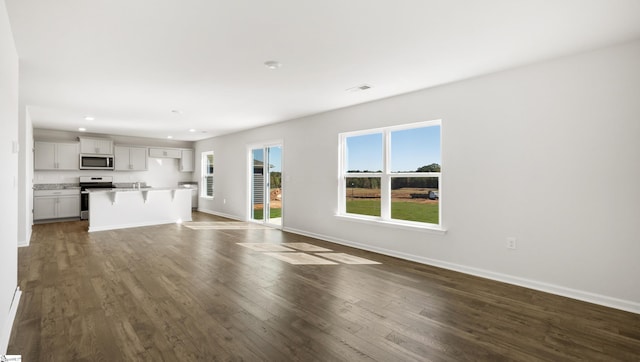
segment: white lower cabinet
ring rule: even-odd
[[[79,190],[75,189],[71,190],[34,190],[34,205],[33,212],[35,221],[40,220],[63,218],[71,218],[80,217],[80,195]]]

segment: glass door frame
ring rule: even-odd
[[[280,171],[282,176],[284,168],[283,152],[284,148],[282,139],[273,141],[247,145],[247,209],[247,221],[262,224],[276,228],[282,229],[284,225],[284,196],[281,192],[281,208],[280,223],[275,223],[271,222],[270,213],[271,206],[270,193],[270,176],[271,172],[269,168],[264,166],[271,164],[269,152],[269,148],[280,147]],[[253,150],[261,150],[263,155],[263,171],[263,180],[262,187],[263,201],[263,215],[262,219],[254,219],[254,161]],[[281,190],[283,187],[284,179],[281,175]]]

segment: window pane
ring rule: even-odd
[[[381,203],[380,188],[381,178],[377,177],[365,178],[349,177],[345,179],[346,185],[346,207],[345,209],[347,213],[364,215],[377,216],[381,216]]]
[[[202,152],[201,158],[202,162],[202,173],[201,175],[202,179],[200,187],[201,191],[200,192],[203,197],[213,197],[213,177],[214,169],[213,160],[214,160],[212,151]]]
[[[440,126],[432,126],[395,131],[391,132],[391,147],[390,151],[391,159],[391,172],[440,172],[441,157],[440,152]]]
[[[262,148],[252,150],[253,161],[252,162],[253,166],[252,187],[252,218],[255,220],[263,220],[264,216],[263,214],[264,204],[264,153]]]
[[[391,179],[391,219],[422,222],[434,224],[439,224],[439,177],[395,177]]]
[[[206,190],[206,196],[212,197],[213,195],[213,176],[205,176]]]
[[[381,133],[363,135],[350,137],[346,138],[346,158],[345,172],[382,172],[383,166],[383,137]]]
[[[213,154],[211,153],[206,155],[206,173],[212,175],[214,171],[214,162]]]

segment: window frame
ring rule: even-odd
[[[214,151],[203,151],[201,154],[201,171],[200,184],[201,182],[200,191],[200,197],[208,199],[214,199],[214,191],[215,187],[214,185],[215,163],[215,158],[213,163],[214,165],[213,169],[210,174],[207,166],[208,166],[208,155],[214,156]],[[208,176],[212,178],[212,182],[211,195],[207,195],[207,180]]]
[[[443,168],[442,159],[442,121],[438,119],[428,121],[392,126],[339,133],[338,211],[336,216],[359,221],[412,229],[417,228],[444,232],[442,213],[442,172]],[[391,132],[428,127],[440,126],[440,172],[391,172]],[[438,224],[424,222],[395,219],[391,218],[391,179],[397,177],[421,178],[432,177],[438,177]],[[346,144],[348,137],[382,133],[383,151],[382,172],[367,172],[349,173],[347,169],[347,148]],[[346,202],[347,194],[346,179],[356,177],[380,177],[380,202],[381,216],[374,216],[350,213],[346,213]]]

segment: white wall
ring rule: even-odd
[[[17,146],[18,139],[18,59],[14,44],[6,10],[5,1],[0,1],[0,131],[0,189],[0,197],[2,201],[0,211],[0,354],[4,354],[8,337],[7,333],[11,323],[10,310],[17,283],[17,238],[18,224],[17,220],[18,200],[18,153],[14,151],[14,142]]]
[[[32,123],[28,109],[24,105],[20,105],[20,114],[19,130],[20,148],[18,165],[19,169],[18,186],[19,190],[18,217],[18,246],[24,246],[29,245],[32,230],[33,220],[33,191],[31,186],[33,178],[33,131]]]
[[[175,187],[179,181],[191,181],[193,177],[193,172],[179,172],[179,160],[166,158],[148,158],[148,171],[138,171],[134,172],[122,171],[81,170],[77,171],[34,171],[33,184],[54,183],[79,183],[79,176],[113,176],[115,182],[119,183],[138,182],[145,182],[152,187]],[[48,130],[34,129],[33,136],[35,140],[60,141],[77,141],[78,136],[111,138],[117,144],[146,146],[180,148],[193,148],[193,142],[120,136],[89,134]]]
[[[200,152],[213,149],[216,163],[215,200],[201,200],[200,209],[247,220],[246,188],[247,170],[246,145],[270,139],[284,139],[284,224],[286,229],[426,263],[531,287],[640,313],[640,115],[640,41],[506,71],[421,91],[196,143],[197,161]],[[442,118],[443,154],[442,221],[449,232],[442,234],[359,223],[336,217],[337,203],[338,133]],[[518,250],[508,250],[505,246],[508,236],[518,237]]]

